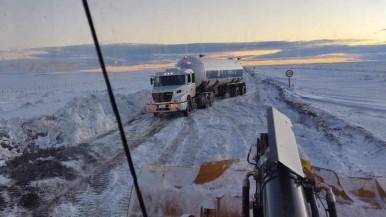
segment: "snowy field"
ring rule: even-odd
[[[105,82],[101,73],[32,73],[18,74],[0,74],[0,115],[1,119],[7,119],[17,117],[30,118],[45,114],[53,114],[74,98],[79,97],[86,97],[93,94],[100,94],[106,91]],[[111,80],[115,93],[127,94],[136,92],[142,89],[150,89],[149,80],[150,76],[154,72],[134,72],[130,73],[115,73],[111,74]]]
[[[312,161],[313,165],[335,171],[338,175],[373,178],[386,176],[386,96],[386,62],[365,62],[359,63],[322,64],[281,66],[259,66],[245,74],[247,85],[247,95],[234,98],[224,98],[216,99],[214,106],[206,109],[194,110],[187,119],[181,115],[166,115],[161,118],[155,118],[150,114],[146,114],[143,109],[150,90],[149,77],[153,72],[115,73],[111,78],[125,126],[125,130],[137,170],[145,163],[165,164],[183,166],[196,166],[209,161],[229,159],[245,159],[250,146],[254,145],[260,133],[267,132],[266,109],[272,105],[291,118],[301,156]],[[0,185],[1,189],[0,206],[3,215],[24,216],[125,216],[127,212],[131,179],[101,75],[93,73],[54,73],[40,74],[0,75],[0,137],[1,165]],[[380,205],[381,209],[375,209],[361,200],[355,200],[349,205],[339,203],[338,210],[340,216],[385,216],[386,203]],[[287,79],[283,74],[288,68],[296,72],[291,81],[291,88],[287,88]]]
[[[308,111],[314,112],[318,117],[322,117],[325,130],[340,146],[335,150],[331,149],[331,155],[336,154],[333,159],[345,160],[351,163],[358,162],[355,167],[341,168],[327,165],[332,164],[331,156],[324,160],[317,155],[308,156],[315,161],[320,158],[322,166],[332,169],[339,169],[340,173],[352,175],[386,176],[385,169],[386,163],[383,159],[386,153],[385,147],[386,143],[386,96],[386,62],[381,62],[369,63],[350,63],[296,66],[286,66],[258,67],[256,74],[273,79],[271,83],[275,86],[286,87],[283,93],[285,99],[306,105]],[[303,151],[305,155],[311,155],[319,145],[312,141],[301,139],[302,135],[309,134],[308,130],[301,127],[307,123],[299,119],[299,127],[295,126],[295,133],[302,149],[311,148]],[[283,75],[287,69],[292,69],[295,73],[291,83],[291,88],[287,88],[289,79]],[[296,123],[296,117],[287,113]]]

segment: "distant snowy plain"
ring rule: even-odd
[[[145,163],[150,163],[189,166],[198,166],[204,162],[228,159],[245,159],[250,146],[254,145],[260,133],[267,132],[266,109],[272,105],[291,119],[301,155],[312,161],[313,165],[333,170],[342,176],[386,177],[386,96],[386,62],[350,63],[251,67],[245,75],[248,95],[235,98],[217,98],[213,107],[193,111],[190,117],[186,118],[181,115],[166,115],[159,119],[145,113],[143,108],[150,94],[149,76],[154,72],[136,72],[111,74],[111,78],[125,126],[126,133],[137,170]],[[126,216],[131,179],[123,154],[112,111],[106,95],[104,82],[100,74],[90,73],[33,73],[35,74],[0,75],[0,144],[2,172],[0,176],[2,213],[19,216],[40,214],[54,216]],[[368,210],[351,206],[338,206],[339,216],[369,216],[385,216],[385,210]],[[27,173],[35,165],[38,169],[49,168],[49,165],[60,165],[62,169],[55,174],[31,174],[28,180],[19,173]],[[295,73],[289,89],[284,72],[291,68]],[[22,154],[27,151],[36,154]]]

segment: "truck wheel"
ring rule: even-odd
[[[188,117],[189,115],[189,111],[190,109],[189,108],[190,106],[189,103],[185,111],[183,112],[185,117]]]
[[[208,107],[209,105],[208,97],[207,96],[203,97],[202,109],[203,107],[204,109]]]
[[[231,87],[229,91],[229,95],[230,97],[234,97],[235,95],[235,88]]]
[[[246,93],[246,87],[247,86],[243,85],[242,90],[242,94],[241,95],[247,94]]]
[[[212,92],[209,97],[209,106],[212,106],[214,102],[214,97],[215,99],[214,94],[213,92]]]
[[[205,107],[210,107],[212,105],[211,100],[210,98],[211,94],[207,94],[206,97]]]
[[[189,97],[187,107],[185,111],[183,111],[185,117],[188,117],[189,115],[189,114],[191,107],[191,100]]]
[[[154,117],[159,117],[159,114],[157,113],[153,113]]]
[[[207,95],[203,95],[199,97],[199,102],[198,104],[199,108],[203,108],[205,109],[208,105],[208,99]]]

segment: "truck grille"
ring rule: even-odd
[[[167,92],[163,93],[152,93],[153,100],[156,102],[170,102],[172,98],[173,94],[173,92]]]

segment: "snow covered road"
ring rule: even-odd
[[[244,159],[250,146],[254,145],[259,133],[266,131],[266,120],[264,119],[266,107],[260,105],[255,101],[258,97],[257,92],[252,92],[241,98],[227,98],[217,101],[214,106],[205,110],[194,110],[189,118],[185,118],[180,115],[165,115],[161,118],[155,118],[150,114],[140,114],[126,124],[125,130],[138,171],[143,163],[149,163],[188,166],[198,166],[206,162],[227,159]],[[87,169],[78,170],[79,178],[63,185],[60,192],[53,190],[55,197],[41,204],[33,213],[49,213],[58,216],[67,216],[69,209],[74,216],[91,216],[107,214],[121,216],[127,211],[127,206],[131,184],[131,179],[120,141],[118,132],[112,131],[98,137],[94,140],[87,144],[88,150],[96,154],[95,162],[72,162],[72,164],[87,164]]]

